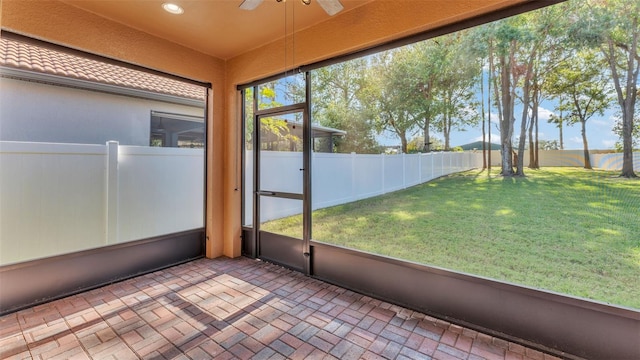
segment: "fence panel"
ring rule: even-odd
[[[421,155],[419,154],[404,155],[404,168],[405,176],[404,186],[405,188],[419,184],[422,170],[421,167]]]
[[[353,164],[352,169],[354,182],[353,187],[355,197],[354,200],[362,199],[383,194],[383,163],[384,159],[383,155],[375,155],[363,154],[359,155],[353,154]]]
[[[312,206],[314,210],[355,201],[399,190],[431,180],[436,177],[481,166],[481,156],[464,153],[452,153],[448,154],[438,153],[402,155],[312,153]],[[282,161],[287,159],[298,162],[299,158],[294,159],[290,156],[303,156],[299,153],[288,153],[263,151],[261,157],[264,172],[262,180],[269,176],[270,181],[278,181],[279,188],[294,189],[303,181],[296,176],[285,176],[277,170],[281,167],[291,167]],[[265,221],[298,214],[301,206],[292,201],[272,202],[269,206],[263,206],[261,210],[261,219]],[[250,209],[253,194],[249,192],[245,194],[245,206]],[[251,213],[245,211],[244,224],[251,224]],[[244,191],[251,190],[250,179]],[[247,175],[253,174],[249,168]]]
[[[118,145],[116,141],[105,145],[12,142],[0,142],[0,265],[8,264],[85,250],[115,243],[141,239],[197,228],[204,227],[204,154],[202,149],[155,148]]]
[[[118,243],[203,227],[204,223],[204,171],[204,154],[202,149],[159,148],[128,146],[120,146],[118,159],[119,171],[118,222]]]
[[[596,168],[612,171],[619,171],[622,169],[623,161],[623,153],[609,153],[607,154],[596,154],[592,155],[592,165]],[[640,171],[640,152],[634,152],[633,155],[633,165],[636,172]]]
[[[432,180],[434,177],[433,171],[434,167],[434,157],[435,153],[428,153],[426,154],[420,154],[420,168],[421,172],[420,177],[420,182],[426,182]]]
[[[382,155],[384,162],[383,173],[384,175],[382,192],[385,193],[399,190],[405,188],[404,169],[404,160],[406,155],[402,154],[398,155]]]
[[[353,172],[352,170],[353,156],[348,154],[314,153],[312,161],[312,194],[313,208],[315,209],[332,206],[351,201],[355,198],[353,186]]]
[[[547,151],[539,151],[539,162],[540,166],[559,166],[580,167],[584,167],[584,152],[581,150],[549,150]],[[528,165],[528,161],[524,162]],[[525,159],[528,160],[528,155]],[[528,150],[526,153],[528,154]]]
[[[0,265],[3,265],[93,248],[105,244],[106,232],[106,147],[102,145],[86,145],[16,142],[0,142]]]

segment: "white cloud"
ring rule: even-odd
[[[544,121],[546,122],[550,117],[550,116],[554,114],[554,112],[540,106],[538,108],[538,117],[540,122]]]
[[[494,143],[500,143],[500,134],[499,132],[497,133],[493,131],[492,130],[491,138],[491,142]],[[473,138],[472,138],[470,142],[482,141],[482,135],[480,135]],[[485,138],[487,142],[488,140],[488,133]]]
[[[488,121],[490,115],[491,118],[491,123],[495,124],[499,124],[499,117],[498,113],[490,112],[486,111],[488,112],[485,112],[485,117]]]
[[[593,119],[588,122],[589,123],[594,126],[607,128],[610,129],[612,128],[613,124],[613,123],[610,118],[609,120],[603,119]]]
[[[570,138],[567,140],[571,143],[578,144],[582,144],[582,138],[578,136],[575,136]]]
[[[615,140],[608,139],[604,139],[603,138],[602,143],[605,148],[614,148],[617,141]]]

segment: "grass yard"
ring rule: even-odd
[[[640,309],[640,180],[619,179],[616,172],[590,171],[578,168],[545,168],[537,171],[529,170],[526,178],[503,178],[496,172],[471,171],[453,175],[391,194],[315,211],[313,215],[313,239],[369,252],[450,269],[623,306]],[[301,227],[301,215],[264,224],[263,230],[294,235]]]

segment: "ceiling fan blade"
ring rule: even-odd
[[[263,1],[264,0],[243,0],[239,7],[244,10],[253,10],[259,6]]]
[[[316,0],[325,11],[328,15],[332,16],[343,10],[344,8],[340,1],[338,0]]]

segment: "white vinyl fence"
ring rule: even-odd
[[[595,168],[614,171],[622,169],[623,159],[623,153],[608,153],[606,154],[595,154],[591,155],[592,166]],[[633,165],[636,172],[640,171],[640,152],[634,152],[633,155]]]
[[[473,152],[448,152],[442,153],[386,155],[314,153],[312,159],[312,204],[313,210],[342,204],[388,193],[429,181],[438,177],[475,168],[482,167],[482,151]],[[262,190],[298,193],[302,193],[302,156],[301,152],[281,152],[263,151],[261,155],[262,181]],[[300,201],[286,199],[263,197],[261,207],[261,220],[266,221],[302,213],[302,205]],[[557,166],[584,167],[583,150],[551,150],[539,152],[541,166]],[[244,225],[252,225],[253,192],[252,185],[253,171],[253,153],[249,150],[246,154],[245,174],[246,182]],[[591,153],[592,167],[607,170],[620,170],[622,166],[622,153]],[[500,151],[492,151],[492,166],[500,166]],[[640,169],[640,153],[634,153],[634,169]],[[529,163],[527,150],[525,154],[525,167]]]
[[[203,227],[204,175],[204,154],[202,149],[190,149],[120,146],[115,142],[99,145],[17,142],[0,142],[0,265],[67,253]]]
[[[541,150],[539,153],[539,160],[540,166],[549,167],[563,166],[570,167],[584,167],[584,154],[583,150]],[[622,169],[623,153],[605,153],[602,151],[595,150],[590,152],[590,158],[593,168],[605,170],[616,171]],[[492,159],[492,166],[501,166],[500,151],[494,149],[491,153]],[[634,155],[634,168],[636,171],[640,170],[640,153],[636,152]],[[526,149],[524,156],[524,165],[528,167],[529,161],[529,153]]]
[[[482,167],[482,153],[462,152],[389,155],[313,153],[312,162],[312,206],[314,210],[351,202],[388,193],[426,182],[438,177],[475,168]],[[302,192],[303,174],[299,170],[302,159],[302,153],[262,151],[261,156],[261,168],[262,190],[298,193]],[[261,221],[267,221],[301,213],[302,209],[300,201],[263,197],[261,212]],[[253,192],[251,180],[253,176],[252,151],[246,153],[245,175],[246,183],[244,225],[252,224]]]

